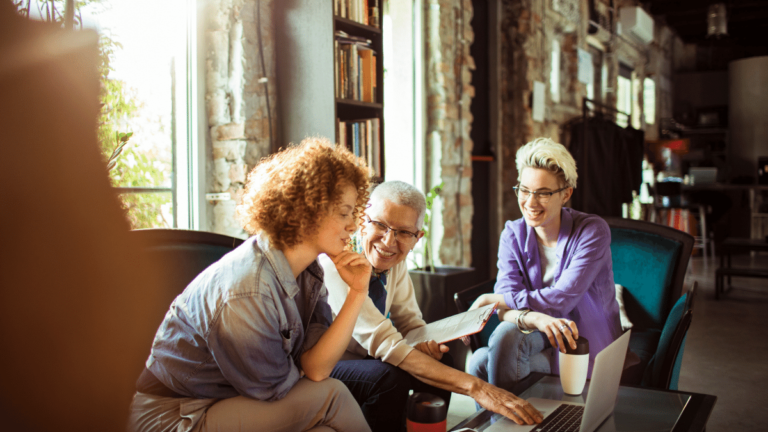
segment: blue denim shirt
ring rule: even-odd
[[[332,317],[323,280],[323,270],[316,261],[295,279],[288,262],[280,250],[270,248],[268,240],[256,235],[199,274],[173,302],[156,334],[146,367],[165,385],[180,394],[198,398],[228,398],[241,395],[265,401],[282,399],[301,377],[300,355],[315,344],[331,323]]]

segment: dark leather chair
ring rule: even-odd
[[[627,315],[634,325],[630,342],[630,350],[639,356],[640,362],[626,369],[622,377],[622,383],[664,389],[677,389],[677,385],[687,331],[691,322],[695,285],[688,293],[682,294],[683,283],[694,240],[692,236],[675,229],[648,222],[617,218],[605,218],[611,229],[611,248],[615,283],[624,286],[623,296]],[[491,280],[458,293],[453,297],[459,311],[465,311],[480,294],[493,292],[495,280]],[[474,350],[487,345],[491,333],[499,322],[495,315],[480,333],[470,337],[470,346]]]
[[[244,240],[220,234],[210,232],[176,229],[147,229],[131,231],[131,235],[138,239],[145,253],[151,260],[160,262],[165,273],[166,286],[162,298],[165,303],[166,311],[171,303],[199,273],[241,244]]]

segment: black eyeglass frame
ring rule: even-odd
[[[397,229],[392,228],[385,224],[381,222],[371,219],[368,215],[364,216],[366,223],[370,224],[374,224],[382,228],[386,229],[382,236],[386,236],[391,230],[396,240],[402,243],[414,240],[418,240],[420,238],[419,235],[421,231],[415,233],[410,231]],[[413,236],[413,238],[405,237],[400,237],[405,241],[398,240],[398,233],[404,233]]]
[[[526,190],[528,194],[534,196],[537,201],[543,203],[549,201],[554,194],[559,193],[569,188],[569,186],[565,186],[565,187],[558,189],[554,191],[530,191]],[[519,185],[512,188],[519,200],[521,187]],[[541,201],[543,199],[546,201]]]

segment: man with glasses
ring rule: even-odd
[[[413,329],[426,325],[415,298],[413,285],[407,270],[406,257],[423,235],[422,228],[426,206],[424,194],[411,185],[397,180],[381,184],[373,190],[364,217],[357,244],[373,267],[369,288],[369,296],[360,313],[347,351],[335,368],[331,376],[345,383],[361,406],[364,415],[373,431],[404,431],[406,405],[409,391],[431,393],[439,396],[449,403],[451,392],[466,394],[474,398],[481,406],[504,415],[517,422],[541,422],[540,414],[525,401],[508,392],[454,368],[447,347],[432,341],[424,341],[413,347],[405,343],[404,336]],[[331,260],[321,255],[320,262],[325,272],[325,283],[329,291],[329,303],[335,313],[344,303],[348,287],[340,278]]]

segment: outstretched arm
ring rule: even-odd
[[[471,397],[484,408],[503,415],[519,424],[530,424],[542,422],[542,416],[532,405],[509,392],[494,386],[473,376],[447,366],[441,363],[428,355],[413,349],[398,366],[421,381],[438,388],[467,395]]]

